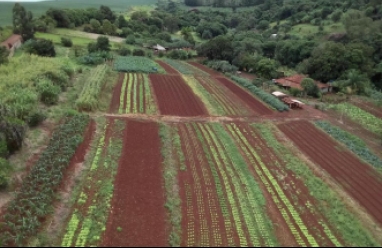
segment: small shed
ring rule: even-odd
[[[167,49],[162,46],[158,44],[155,45],[151,48],[153,48],[155,52],[163,51],[167,51],[165,50]]]
[[[271,94],[273,95],[280,99],[286,97],[287,95],[279,91],[275,91]]]

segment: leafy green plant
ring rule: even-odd
[[[152,73],[157,73],[155,72],[165,73],[164,69],[162,68],[156,63],[152,60],[146,57],[136,56],[130,56],[122,57],[124,56],[120,56],[118,57],[117,57],[114,63],[114,70],[124,72],[131,72]]]
[[[38,81],[36,85],[37,92],[38,92],[40,96],[40,100],[44,103],[48,105],[56,104],[58,102],[59,94],[61,93],[61,89],[59,86],[55,85],[54,85],[52,81],[48,79],[43,79],[39,81]]]
[[[378,169],[382,169],[382,160],[371,151],[369,149],[365,143],[361,139],[356,136],[333,125],[328,122],[324,121],[315,121],[315,125],[321,128],[331,136],[342,143],[362,159],[373,166]]]
[[[98,98],[103,86],[105,82],[104,79],[107,69],[107,65],[104,64],[97,67],[85,83],[85,84],[78,98],[75,103],[76,107],[80,110],[91,111],[95,110],[98,106],[99,99]]]
[[[252,84],[249,80],[232,75],[230,75],[231,80],[232,79],[240,85],[248,89],[251,93],[255,95],[260,99],[272,107],[279,111],[285,111],[289,110],[288,106],[283,103],[272,95],[266,92]]]

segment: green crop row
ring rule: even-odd
[[[382,160],[372,152],[369,149],[366,145],[361,139],[356,136],[333,125],[328,122],[324,121],[316,121],[315,124],[322,129],[331,136],[345,145],[349,149],[356,154],[362,159],[373,166],[378,169],[382,169]]]
[[[87,111],[92,111],[98,108],[99,96],[103,87],[104,83],[104,77],[106,73],[107,69],[107,64],[102,64],[104,65],[99,65],[91,75],[86,81],[82,90],[78,98],[75,103],[77,109]]]
[[[78,115],[80,114],[69,117],[65,117],[62,123],[54,132],[50,140],[49,144],[36,163],[30,173],[24,180],[20,190],[9,204],[4,217],[4,222],[0,229],[0,238],[3,246],[10,245],[24,246],[29,237],[36,235],[42,223],[41,222],[52,210],[51,206],[55,198],[55,193],[61,183],[65,170],[70,163],[70,161],[78,146],[82,141],[85,128],[88,124],[90,119],[88,115]]]
[[[249,80],[232,75],[229,77],[243,87],[247,89],[261,100],[266,103],[273,108],[279,111],[288,111],[289,109],[287,105],[286,105],[277,98],[274,96],[264,91],[260,88],[257,87],[249,81]]]
[[[84,179],[81,192],[74,207],[72,215],[67,225],[65,234],[61,243],[61,247],[79,246],[77,247],[91,246],[95,246],[99,245],[102,234],[106,229],[106,224],[109,213],[114,187],[113,183],[118,167],[118,159],[122,150],[122,141],[120,138],[125,125],[123,121],[117,119],[112,126],[109,123],[105,125],[103,133],[100,138],[98,146],[95,152],[95,156],[91,164],[91,168]],[[110,128],[115,132],[115,136],[110,137],[108,141],[105,140],[105,131]],[[86,193],[83,192],[89,192],[86,198],[80,197]],[[105,142],[108,142],[108,146],[105,148]],[[102,156],[97,158],[97,154]],[[89,206],[84,209],[84,205]],[[82,202],[85,198],[85,203]]]
[[[349,211],[339,198],[340,198],[326,183],[312,172],[307,164],[303,162],[288,149],[277,140],[274,134],[278,130],[269,124],[254,124],[253,127],[260,131],[261,135],[264,139],[269,147],[271,147],[277,156],[285,161],[286,167],[287,169],[292,171],[295,175],[303,180],[309,191],[311,196],[317,199],[316,206],[320,212],[324,215],[331,225],[348,246],[378,246],[378,244],[362,226],[360,222]]]
[[[231,207],[237,205],[237,211],[231,211],[237,228],[237,220],[242,216],[249,235],[250,241],[254,246],[263,244],[271,246],[275,245],[275,241],[272,237],[271,225],[270,220],[266,218],[265,207],[265,201],[260,188],[251,175],[243,158],[232,140],[221,125],[217,124],[206,125],[198,124],[194,124],[200,133],[203,139],[201,143],[205,143],[215,161],[215,164],[222,176],[224,182]],[[244,245],[246,238],[243,232],[238,230],[239,238],[243,241],[239,244]],[[229,185],[231,182],[233,186],[232,190]]]
[[[209,74],[189,64],[178,60],[174,60],[167,58],[163,58],[162,60],[177,70],[181,73],[187,75],[198,75],[208,77],[209,75]]]
[[[298,228],[302,232],[309,243],[309,245],[318,246],[318,245],[315,239],[310,233],[297,211],[293,206],[290,201],[284,193],[281,187],[278,182],[271,173],[266,165],[262,161],[258,154],[241,131],[235,124],[231,124],[226,126],[235,139],[250,161],[257,174],[271,195],[273,200],[276,204],[279,210],[283,216],[287,223],[289,228],[294,236],[299,245],[305,246],[307,245],[302,238],[298,230]],[[292,224],[296,222],[296,226]],[[283,206],[284,203],[285,209]],[[290,220],[293,219],[293,222]]]
[[[332,108],[337,111],[344,114],[354,121],[358,122],[359,123],[367,129],[377,134],[382,134],[382,119],[378,118],[371,114],[351,104],[347,103],[340,103],[342,104],[331,105],[330,108]]]
[[[161,151],[163,158],[164,172],[165,189],[166,201],[165,206],[169,213],[169,218],[171,222],[171,228],[169,238],[169,243],[171,247],[179,247],[181,243],[181,237],[182,229],[181,225],[182,217],[182,212],[177,179],[178,169],[179,165],[178,164],[182,159],[177,160],[176,157],[185,159],[180,147],[180,141],[176,141],[177,139],[179,140],[179,136],[175,127],[171,127],[165,124],[160,124],[160,130],[159,130],[161,141]],[[172,148],[174,145],[178,151],[177,156],[178,157],[174,156]]]
[[[182,76],[184,80],[191,88],[196,95],[199,96],[202,101],[208,110],[210,114],[214,115],[218,115],[222,116],[226,115],[226,110],[224,109],[222,104],[218,103],[218,102],[214,97],[214,96],[207,91],[206,90],[193,76],[186,76],[182,75]]]
[[[144,83],[145,91],[146,106],[146,110],[147,114],[154,114],[157,112],[156,103],[155,103],[153,95],[152,95],[150,82],[148,77],[147,74],[143,74]]]
[[[114,63],[114,70],[122,72],[126,72],[145,73],[157,73],[155,72],[165,73],[165,70],[161,67],[154,61],[146,57],[136,56],[118,56]]]
[[[129,78],[129,82],[131,80],[127,73],[124,73],[124,77],[122,86],[121,88],[120,101],[118,113],[121,114],[124,112],[124,108],[123,110],[124,104],[124,99],[126,94],[127,78]]]

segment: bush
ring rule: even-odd
[[[72,47],[73,43],[71,39],[70,38],[62,37],[61,38],[61,44],[65,47]]]
[[[41,101],[47,105],[52,105],[57,103],[59,98],[59,94],[61,93],[61,90],[59,86],[53,84],[53,82],[48,79],[43,79],[38,82],[36,86],[37,92],[39,93],[40,101]]]
[[[29,127],[35,127],[45,120],[47,117],[45,113],[40,110],[39,111],[35,111],[30,114],[27,120],[27,123]]]
[[[125,43],[128,44],[132,45],[135,44],[135,37],[132,33],[130,36],[129,34],[126,38]]]
[[[188,59],[188,53],[186,51],[182,50],[172,50],[166,54],[166,57],[173,59],[180,59],[184,60]]]
[[[122,47],[117,51],[120,56],[126,56],[131,55],[131,50],[130,50],[126,47]]]
[[[209,61],[207,62],[207,66],[215,70],[223,72],[232,72],[232,73],[237,71],[238,69],[236,66],[232,65],[227,61],[223,60],[212,60],[214,61]]]
[[[11,154],[12,153],[18,150],[22,147],[22,143],[24,138],[26,129],[26,125],[25,122],[19,119],[15,118],[9,118],[5,119],[2,132],[3,132],[6,138],[6,139],[8,150]]]
[[[290,88],[289,92],[292,96],[297,97],[297,96],[301,96],[302,92],[302,91],[296,88]]]
[[[7,146],[6,138],[4,134],[2,133],[0,133],[0,158],[7,158],[9,156],[9,152]]]
[[[144,50],[140,49],[134,49],[132,55],[135,56],[145,56],[145,54]]]
[[[23,47],[25,51],[31,54],[36,54],[40,56],[49,57],[55,57],[56,54],[54,46],[52,41],[51,40],[41,39],[37,40],[31,39],[24,43]]]
[[[2,158],[0,158],[0,189],[1,189],[5,188],[8,184],[9,176],[10,170],[11,172],[11,167],[9,163],[6,159]]]

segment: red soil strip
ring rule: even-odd
[[[273,152],[267,145],[266,141],[261,136],[258,131],[255,132],[254,128],[252,128],[246,123],[237,123],[238,127],[248,140],[251,146],[254,147],[260,156],[262,161],[267,165],[269,170],[274,177],[274,178],[278,178],[281,174],[283,179],[279,179],[283,182],[281,186],[284,193],[297,210],[306,226],[311,230],[315,229],[315,232],[309,232],[313,235],[320,246],[334,246],[329,237],[325,233],[323,228],[319,222],[323,220],[328,226],[330,226],[325,217],[320,213],[319,209],[315,207],[316,199],[310,196],[310,192],[301,179],[298,179],[292,171],[287,169],[283,160],[273,154]],[[306,208],[306,203],[309,202],[312,206],[314,214]],[[282,167],[275,166],[275,160]],[[299,211],[300,207],[304,210]],[[297,198],[297,202],[293,200]],[[304,236],[302,232],[300,236]],[[299,191],[299,194],[295,193]],[[331,230],[335,230],[332,227]],[[291,231],[287,229],[289,233]]]
[[[120,102],[120,98],[123,81],[124,75],[124,73],[119,73],[119,75],[118,82],[114,88],[112,98],[109,109],[109,113],[113,113],[118,112]]]
[[[273,113],[273,111],[265,106],[263,103],[258,100],[252,95],[236,84],[225,78],[219,77],[216,78],[216,80],[225,86],[229,89],[238,97],[244,101],[252,110],[261,115],[269,115]]]
[[[334,140],[318,129],[312,124],[306,121],[296,121],[277,125],[279,128],[289,138],[305,153],[317,164],[333,177],[333,179],[339,183],[348,194],[358,201],[377,222],[382,223],[382,212],[379,210],[382,203],[382,193],[380,190],[382,187],[382,176],[378,173],[369,165],[362,162],[354,155],[350,152],[346,150]]]
[[[155,94],[157,98],[158,104],[159,109],[162,115],[189,116],[206,116],[208,112],[203,104],[199,98],[194,94],[192,90],[183,80],[181,76],[174,76],[155,74],[150,74],[149,77],[154,89]]]
[[[192,61],[188,62],[188,63],[209,74],[212,76],[224,76],[221,73],[209,68],[210,67],[207,67],[201,64],[196,62],[191,62]]]
[[[180,192],[182,207],[182,241],[181,246],[186,246],[190,240],[188,229],[189,225],[193,222],[194,238],[194,243],[190,244],[192,246],[201,246],[202,230],[204,234],[208,233],[209,246],[229,246],[227,235],[231,236],[236,241],[235,244],[239,244],[237,233],[233,229],[231,234],[226,234],[223,215],[219,203],[216,186],[205,155],[199,140],[198,140],[194,131],[187,130],[185,124],[181,124],[179,127],[183,152],[186,157],[186,161],[187,171],[179,171]],[[193,216],[189,216],[187,210],[189,207],[187,202],[186,187],[191,189],[191,193]],[[222,237],[219,239],[213,235],[217,232]],[[202,224],[203,221],[207,223],[206,228]],[[202,214],[198,209],[205,209]]]
[[[166,211],[164,207],[165,201],[161,160],[159,131],[156,123],[147,123],[135,121],[127,121],[127,127],[124,132],[123,143],[123,153],[120,160],[116,178],[114,183],[115,187],[111,206],[112,205],[103,241],[101,246],[107,247],[128,246],[140,247],[167,246],[166,223]],[[116,229],[120,227],[120,232]]]
[[[180,73],[172,67],[166,63],[160,60],[159,60],[154,61],[159,64],[167,73],[168,74],[174,74],[178,75]]]

